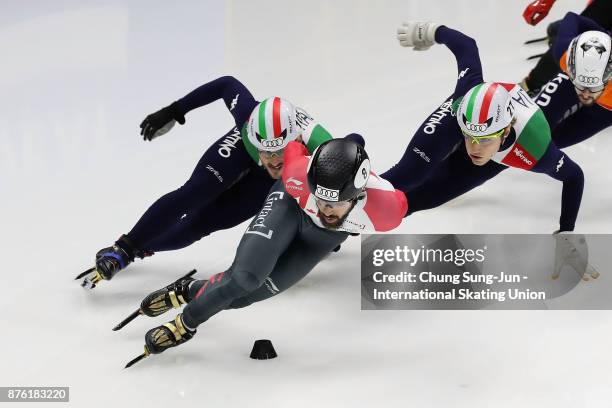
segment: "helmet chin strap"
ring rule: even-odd
[[[500,137],[501,141],[498,151],[502,151],[504,144],[509,136],[512,129],[513,124],[517,121],[515,120],[517,119],[513,118],[510,124],[507,126],[505,131],[501,138]]]
[[[503,134],[501,142],[502,145],[506,140],[510,133],[512,126],[512,124],[510,124],[506,129]]]
[[[517,120],[517,119],[514,115],[510,123],[506,128],[506,130],[503,135],[501,144],[503,145],[510,133],[513,127]]]

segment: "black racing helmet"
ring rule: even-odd
[[[368,155],[361,145],[351,140],[343,139],[332,139],[320,145],[313,153],[308,164],[307,177],[310,190],[317,198],[332,202],[353,200],[359,196],[366,184],[370,173],[370,163]]]

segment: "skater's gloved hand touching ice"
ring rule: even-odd
[[[555,264],[552,278],[557,279],[564,267],[568,267],[574,270],[585,282],[599,277],[599,272],[592,266],[588,263],[588,247],[584,235],[580,234],[575,234],[568,232],[555,232],[553,236],[555,240]]]
[[[183,113],[181,113],[177,102],[175,102],[170,105],[154,113],[150,114],[144,119],[140,125],[141,130],[140,133],[144,140],[150,141],[157,137],[167,133],[175,124],[177,122],[182,125],[185,123],[185,118]]]
[[[420,51],[429,49],[433,45],[435,44],[435,32],[439,25],[431,22],[408,21],[410,22],[404,22],[401,27],[397,29],[397,38],[401,46],[408,47],[412,47],[416,51]]]

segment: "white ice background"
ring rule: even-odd
[[[569,10],[581,11],[585,1],[558,0],[549,16],[534,29],[520,17],[527,0],[387,1],[360,0],[262,1],[3,1],[0,8],[0,211],[1,285],[0,386],[71,386],[69,406],[224,407],[578,407],[612,407],[610,328],[612,317],[608,311],[486,311],[460,312],[360,311],[359,238],[350,238],[339,253],[331,255],[301,282],[280,296],[241,310],[222,312],[200,327],[197,336],[187,344],[123,370],[124,363],[142,351],[145,331],[174,317],[174,312],[156,319],[141,317],[118,333],[110,329],[135,308],[146,294],[168,283],[195,266],[203,278],[228,268],[245,225],[219,232],[183,250],[159,254],[136,263],[92,292],[84,292],[72,278],[91,264],[95,252],[129,230],[149,204],[164,193],[181,186],[205,149],[234,125],[221,101],[187,114],[187,123],[149,144],[141,141],[138,125],[145,116],[218,76],[230,74],[241,80],[259,100],[277,94],[304,108],[335,134],[362,133],[375,170],[384,171],[399,159],[417,126],[452,92],[457,74],[454,56],[442,45],[420,53],[399,47],[394,32],[403,19],[432,20],[462,31],[478,40],[486,80],[519,81],[534,64],[524,57],[546,50],[544,45],[522,46],[523,41],[544,35],[545,26]],[[549,233],[557,228],[562,184],[544,176],[511,169],[448,205],[408,217],[396,233]],[[612,131],[608,130],[566,151],[585,171],[586,184],[576,231],[584,233],[611,233]],[[247,357],[254,339],[271,338],[280,357],[270,361],[253,361]],[[603,264],[600,282],[584,283],[574,293],[584,296],[591,286],[611,278]]]

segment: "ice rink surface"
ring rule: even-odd
[[[2,275],[0,358],[0,386],[71,386],[71,406],[105,407],[111,404],[158,407],[374,407],[612,407],[610,329],[612,314],[606,311],[428,311],[360,311],[359,238],[350,238],[339,253],[332,254],[299,284],[279,296],[246,309],[222,312],[200,327],[197,336],[187,344],[123,370],[123,364],[142,351],[145,331],[171,318],[175,312],[155,319],[141,317],[118,333],[110,329],[135,308],[146,294],[168,283],[195,266],[203,278],[228,268],[245,225],[214,234],[184,250],[160,254],[135,264],[92,292],[84,292],[72,278],[92,263],[95,252],[128,231],[153,200],[183,184],[205,149],[234,125],[221,101],[187,114],[187,123],[149,144],[140,140],[138,125],[144,117],[218,76],[230,74],[241,80],[258,99],[279,94],[305,109],[337,136],[356,131],[364,135],[374,170],[384,171],[399,159],[417,126],[452,92],[457,74],[453,55],[442,45],[420,53],[399,47],[394,32],[403,19],[432,20],[462,31],[478,40],[486,80],[518,82],[534,64],[524,58],[545,50],[545,45],[523,46],[523,41],[544,35],[546,25],[571,10],[580,12],[585,1],[558,0],[549,16],[534,29],[520,17],[527,1],[363,1],[95,1],[5,2],[0,13],[0,167]],[[549,233],[557,228],[562,185],[544,176],[510,169],[476,190],[444,206],[407,218],[396,233]],[[586,185],[576,231],[584,233],[611,233],[612,131],[608,130],[566,151],[585,171]],[[271,338],[280,357],[270,361],[254,361],[247,358],[254,339]],[[589,282],[576,290],[588,294]],[[604,267],[600,281],[611,279]]]

